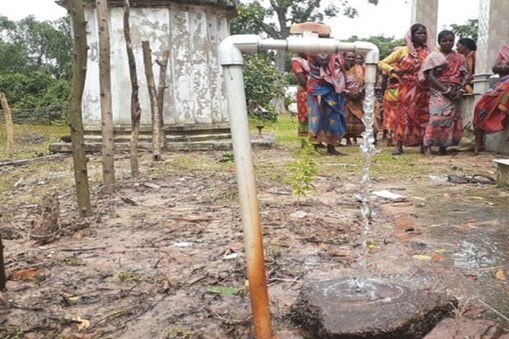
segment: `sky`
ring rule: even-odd
[[[382,34],[387,37],[402,38],[408,30],[411,24],[411,0],[380,0],[377,6],[368,4],[366,0],[350,0],[350,4],[358,10],[359,14],[357,18],[351,19],[344,17],[339,17],[325,22],[331,25],[332,32],[332,36],[339,39],[346,39],[356,34],[359,38],[365,38]],[[468,19],[474,19],[478,17],[479,9],[479,0],[439,0],[439,10],[437,22],[437,33],[447,26],[448,27],[452,24],[465,24]]]
[[[359,15],[356,19],[351,19],[341,16],[327,22],[332,26],[332,36],[339,39],[346,39],[353,35],[363,38],[381,34],[388,37],[402,38],[410,26],[411,20],[411,0],[380,0],[377,6],[367,4],[367,0],[350,0],[351,4],[357,8]],[[54,0],[0,0],[0,15],[6,16],[11,20],[18,20],[32,14],[39,20],[54,20],[66,15],[66,10],[55,4]],[[478,18],[479,0],[440,0],[437,31],[451,24],[465,24],[467,19]]]

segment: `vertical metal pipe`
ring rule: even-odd
[[[268,339],[272,336],[268,294],[265,272],[262,233],[260,222],[258,202],[248,121],[242,65],[223,65],[225,85],[235,161],[241,216],[243,227],[246,261],[255,337],[259,339]]]

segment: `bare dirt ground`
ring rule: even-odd
[[[246,284],[242,229],[237,198],[234,162],[221,162],[224,152],[164,153],[162,162],[151,164],[148,153],[142,157],[142,175],[137,181],[129,178],[127,156],[120,156],[116,163],[117,191],[112,197],[100,194],[100,158],[91,156],[90,175],[94,216],[84,219],[77,218],[70,158],[37,162],[17,167],[5,166],[0,169],[2,192],[0,215],[6,270],[8,275],[7,290],[0,297],[0,338],[248,338],[251,334],[250,304]],[[457,317],[490,318],[502,322],[509,313],[509,288],[506,278],[509,268],[507,230],[509,191],[496,185],[475,183],[455,184],[445,181],[448,174],[494,176],[493,155],[488,153],[475,157],[470,153],[422,158],[414,149],[395,159],[386,148],[373,160],[373,190],[386,189],[406,197],[402,202],[372,198],[373,215],[368,240],[370,249],[368,260],[369,276],[384,278],[416,288],[452,294],[460,301]],[[291,194],[288,165],[295,157],[290,149],[255,150],[255,158],[273,327],[275,331],[296,329],[288,320],[287,313],[305,280],[359,276],[362,224],[359,204],[361,160],[357,149],[350,148],[344,157],[316,157],[320,170],[314,179],[315,188],[308,197],[298,199]],[[58,197],[59,224],[53,241],[32,234],[43,196],[54,191]],[[465,242],[476,245],[476,239],[485,239],[491,252],[467,252]]]

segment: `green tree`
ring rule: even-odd
[[[321,0],[270,0],[267,5],[265,1],[257,0],[247,3],[241,3],[237,1],[237,9],[236,16],[231,23],[231,32],[234,34],[259,34],[267,36],[274,39],[286,39],[289,35],[290,26],[295,23],[301,23],[309,21],[321,22],[325,18],[330,18],[335,17],[340,13],[349,17],[354,17],[358,15],[357,10],[349,4],[348,0],[343,0],[336,2],[332,2],[323,8]],[[278,51],[276,57],[275,64],[276,68],[281,72],[285,71],[286,51]],[[369,3],[374,4],[378,4],[378,0],[365,0]]]
[[[247,104],[249,113],[251,116],[261,120],[275,121],[277,118],[277,114],[270,104],[271,99],[284,96],[284,86],[286,83],[283,74],[279,73],[273,66],[271,55],[266,53],[260,53],[258,54],[245,56],[244,72],[244,76]]]
[[[451,24],[452,31],[460,38],[471,38],[476,41],[477,41],[478,35],[478,30],[479,26],[478,23],[478,19],[468,19],[466,24],[461,25],[455,24]]]
[[[30,121],[37,121],[39,116],[41,121],[47,121],[49,117],[60,120],[66,115],[70,83],[72,41],[70,35],[70,24],[67,18],[63,18],[53,22],[47,21],[40,22],[31,16],[18,21],[12,21],[4,16],[0,16],[0,91],[5,92],[12,108],[31,111]],[[49,112],[59,112],[55,115]]]
[[[69,78],[71,65],[71,50],[72,43],[70,35],[70,23],[65,17],[53,22],[47,21],[39,22],[32,15],[16,22],[11,21],[5,17],[0,17],[0,66],[3,72],[8,71],[19,72],[27,74],[36,71],[47,70],[56,78]]]
[[[404,46],[404,42],[403,39],[396,39],[393,37],[386,37],[382,35],[375,36],[371,36],[367,38],[360,38],[355,35],[350,37],[347,41],[353,42],[356,41],[367,41],[372,43],[376,45],[379,49],[380,55],[380,59],[382,59],[389,55],[395,47],[400,46]]]

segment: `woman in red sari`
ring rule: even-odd
[[[365,128],[361,118],[364,116],[363,106],[364,90],[364,71],[362,65],[357,62],[357,58],[355,52],[348,52],[343,55],[350,66],[350,68],[345,72],[346,78],[346,115],[345,115],[347,127],[345,137],[348,145],[352,144],[351,137],[355,142],[357,137],[361,137],[362,133]]]
[[[483,139],[485,134],[500,132],[506,129],[509,121],[509,44],[502,47],[498,53],[495,64],[492,69],[493,72],[500,75],[500,78],[488,92],[484,94],[475,107],[473,123],[475,135],[475,154],[477,155],[480,150],[483,146]]]
[[[416,146],[421,145],[421,152],[425,151],[422,144],[425,129],[427,125],[429,118],[428,102],[429,98],[429,89],[427,84],[421,82],[418,75],[424,60],[431,51],[432,43],[428,36],[426,26],[417,23],[411,26],[410,30],[405,37],[406,46],[400,48],[391,54],[379,63],[379,67],[383,73],[398,81],[397,88],[397,103],[396,108],[392,111],[393,116],[388,117],[389,128],[392,132],[395,143],[394,155],[399,155],[403,153],[403,145],[408,146]]]
[[[292,72],[296,75],[298,82],[296,97],[298,116],[298,136],[308,137],[308,112],[307,99],[308,95],[306,87],[307,85],[307,80],[310,70],[308,62],[305,54],[299,54],[298,57],[292,58],[291,62],[291,66]]]
[[[461,54],[452,50],[454,46],[455,36],[453,32],[448,30],[443,30],[438,36],[439,50],[431,52],[423,63],[421,79],[427,79],[431,87],[429,105],[430,119],[424,134],[423,145],[427,155],[431,154],[431,146],[439,146],[439,154],[446,154],[446,147],[458,145],[462,136],[462,121],[461,114],[459,110],[459,103],[463,94],[463,90],[467,77],[467,71],[465,63],[465,57]]]

